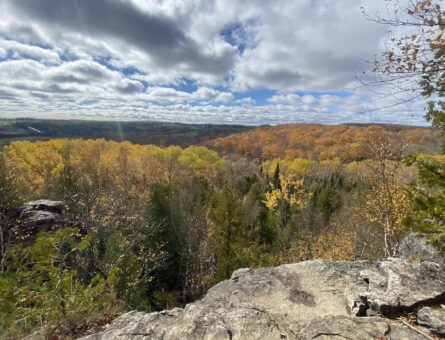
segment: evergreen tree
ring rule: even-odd
[[[157,226],[152,237],[152,243],[162,244],[162,250],[166,256],[166,261],[164,266],[157,268],[153,274],[153,280],[150,284],[149,291],[153,292],[157,290],[162,290],[178,292],[182,291],[182,286],[185,262],[182,250],[186,238],[184,224],[184,212],[181,208],[179,200],[179,196],[177,188],[172,184],[156,183],[151,188],[149,214],[148,219],[153,221]],[[164,306],[156,306],[161,308]]]
[[[217,193],[214,197],[210,211],[210,215],[215,225],[216,247],[216,253],[218,261],[218,266],[216,276],[217,281],[229,278],[231,274],[236,268],[236,251],[240,249],[237,245],[243,242],[244,236],[244,230],[242,214],[242,205],[238,196],[235,190],[226,184],[221,192]]]
[[[430,241],[437,246],[445,253],[445,156],[436,156],[414,155],[407,158],[406,163],[409,165],[415,163],[419,172],[418,183],[409,193],[413,203],[414,214],[407,222],[415,231],[419,231],[428,235]]]
[[[277,165],[274,171],[273,178],[272,177],[272,182],[274,189],[281,189],[280,173],[280,169],[279,164],[278,162]]]

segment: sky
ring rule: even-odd
[[[392,106],[394,99],[380,96],[359,83],[368,77],[362,71],[369,71],[375,55],[383,50],[388,28],[365,19],[361,7],[369,14],[385,13],[385,0],[379,0],[98,0],[0,0],[0,118],[23,117],[77,119],[140,120],[171,121],[189,123],[213,123],[259,125],[297,122],[334,124],[348,122],[379,122],[424,125],[424,101]]]

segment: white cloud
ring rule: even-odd
[[[0,46],[0,59],[5,59],[7,57],[8,53],[6,49]]]
[[[245,98],[238,99],[234,102],[236,103],[247,106],[255,105],[256,103],[256,102],[253,98],[249,97],[243,97]]]
[[[122,94],[130,94],[139,93],[143,91],[144,87],[141,83],[141,82],[134,80],[125,79],[120,82],[121,83],[115,86],[116,90]]]
[[[224,92],[219,94],[218,95],[215,99],[216,102],[228,102],[233,100],[234,99],[234,95],[232,93],[228,92]]]
[[[192,94],[193,99],[198,101],[201,100],[208,101],[223,102],[227,102],[233,100],[234,96],[233,94],[229,92],[225,92],[217,91],[217,90],[206,87],[200,87],[194,92]]]
[[[33,81],[37,81],[41,79],[41,71],[45,70],[45,66],[36,61],[32,60],[8,60],[0,63],[0,74],[3,82],[8,83],[19,80]]]
[[[361,4],[371,13],[384,8],[384,3],[370,0],[282,0],[253,2],[233,0],[196,1],[176,0],[111,0],[77,1],[43,0],[36,2],[24,0],[5,0],[0,3],[0,115],[87,117],[181,120],[216,122],[261,123],[269,122],[314,121],[323,122],[369,120],[368,111],[374,108],[372,94],[352,89],[356,73],[368,67],[365,61],[373,58],[383,44],[385,27],[366,21],[360,11]],[[400,122],[407,112],[414,112],[417,118],[422,116],[423,103],[409,107],[388,109],[379,113],[383,119]],[[250,91],[265,89],[276,91],[270,98],[257,98]],[[347,87],[349,95],[340,95]]]
[[[14,58],[20,59],[23,58],[28,58],[40,60],[42,62],[47,63],[56,64],[60,63],[60,59],[58,53],[54,52],[54,51],[36,46],[24,44],[16,41],[6,40],[0,40],[0,48],[4,50],[9,51],[13,54]]]

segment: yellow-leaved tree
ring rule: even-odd
[[[286,209],[299,208],[303,207],[306,199],[310,197],[310,193],[308,193],[304,186],[304,179],[298,179],[292,176],[285,176],[281,174],[279,178],[280,178],[280,186],[276,187],[272,182],[272,190],[265,194],[265,198],[264,202],[269,210],[275,210],[281,208]]]
[[[265,194],[265,198],[263,202],[269,211],[272,220],[276,230],[277,235],[277,240],[279,249],[287,249],[293,241],[302,237],[301,230],[301,226],[299,217],[303,208],[306,204],[311,195],[304,185],[304,180],[291,175],[287,175],[279,174],[271,184],[271,190]]]
[[[403,232],[404,227],[402,222],[411,211],[412,208],[411,203],[403,188],[398,185],[390,183],[392,184],[380,184],[368,192],[366,196],[366,216],[369,221],[374,222],[382,229],[384,234],[385,250],[387,256],[395,255],[397,253],[400,237]]]
[[[408,168],[403,165],[402,160],[404,156],[405,148],[405,143],[398,137],[378,127],[373,127],[366,130],[363,137],[370,159],[363,164],[367,167],[364,178],[368,183],[369,187],[365,197],[365,206],[364,212],[366,219],[377,224],[383,230],[383,234],[386,256],[395,256],[398,250],[399,240],[404,231],[403,221],[408,216],[411,211],[411,204],[405,192],[405,185],[409,182],[410,172]]]

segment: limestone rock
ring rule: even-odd
[[[64,220],[63,213],[65,209],[65,204],[60,201],[54,201],[42,199],[40,200],[32,201],[28,202],[17,208],[12,211],[12,215],[23,224],[41,225],[46,224],[53,224]]]
[[[389,316],[396,313],[411,310],[425,302],[432,300],[439,300],[445,298],[445,274],[443,270],[443,265],[436,263],[427,261],[423,262],[412,261],[401,259],[394,258],[384,261],[368,265],[368,267],[359,271],[354,284],[349,285],[345,292],[345,298],[352,313],[357,316],[384,314]]]
[[[425,307],[421,308],[417,314],[417,319],[419,324],[429,328],[436,333],[441,335],[445,337],[445,307],[440,306],[437,308]]]
[[[399,256],[403,258],[417,258],[417,259],[444,263],[445,259],[444,255],[440,253],[438,249],[428,243],[426,237],[419,234],[411,233],[402,240],[399,247]]]
[[[56,201],[41,199],[42,200],[31,201],[13,209],[8,214],[8,218],[9,224],[8,229],[12,229],[12,243],[18,242],[27,244],[33,242],[37,234],[41,231],[46,231],[53,230],[70,225],[71,224],[64,215],[65,205],[62,201]]]
[[[378,339],[388,331],[388,325],[384,319],[378,317],[362,318],[353,318],[342,316],[332,316],[332,317],[313,318],[306,327],[299,333],[297,338],[302,339],[342,339],[340,338],[357,340],[366,339]]]
[[[427,340],[427,338],[421,334],[417,332],[415,332],[410,328],[404,324],[400,322],[394,321],[390,321],[389,323],[389,327],[385,340]],[[423,332],[427,334],[427,331]]]
[[[230,279],[221,282],[209,290],[204,298],[188,305],[183,309],[177,308],[172,310],[152,313],[130,312],[118,318],[102,332],[87,336],[84,340],[198,339],[357,339],[363,340],[380,338],[397,339],[396,334],[415,340],[418,335],[410,329],[397,324],[391,325],[380,315],[415,309],[421,304],[442,301],[445,296],[445,271],[443,265],[431,262],[416,262],[406,259],[390,259],[382,262],[341,262],[318,260],[285,265],[274,268],[236,270]]]
[[[65,208],[65,206],[64,202],[60,201],[56,201],[44,199],[40,199],[40,200],[31,201],[24,204],[23,203],[22,209],[37,210],[41,210],[60,214],[64,212]]]

